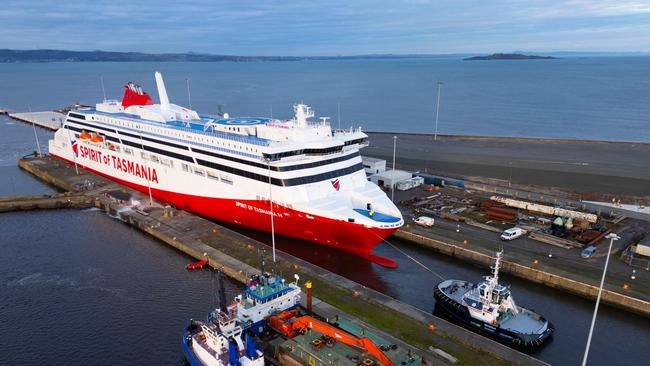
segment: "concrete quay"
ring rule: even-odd
[[[75,174],[74,166],[50,157],[20,159],[18,163],[20,167],[42,180],[64,190],[87,195],[95,199],[95,205],[111,215],[196,259],[207,259],[212,267],[239,281],[246,281],[248,274],[256,273],[264,256],[267,270],[272,269],[288,278],[294,273],[298,274],[302,281],[310,280],[314,285],[314,295],[318,300],[314,302],[317,312],[329,318],[339,314],[354,321],[362,327],[366,327],[425,358],[429,364],[441,365],[451,363],[449,359],[440,357],[440,350],[456,358],[458,364],[486,365],[497,364],[540,365],[546,364],[539,360],[474,333],[309,263],[278,250],[275,264],[271,260],[268,246],[212,222],[188,213],[159,206],[133,208],[132,201],[148,202],[147,196],[80,169],[81,175]]]
[[[60,128],[65,120],[66,116],[65,114],[53,111],[43,111],[41,112],[34,112],[12,113],[8,113],[8,116],[13,119],[40,127],[55,131]]]
[[[523,187],[538,186],[548,192],[554,187],[556,197],[560,191],[572,193],[571,198],[575,200],[612,201],[607,199],[593,199],[588,196],[592,193],[620,198],[625,204],[625,196],[648,199],[650,191],[650,144],[644,143],[522,138],[455,136],[439,135],[435,142],[433,135],[379,132],[369,132],[370,146],[363,150],[363,155],[384,159],[388,162],[392,161],[393,149],[393,136],[397,136],[396,153],[396,168],[467,179],[489,184],[486,178],[491,178],[494,183]]]
[[[21,211],[39,209],[79,208],[89,208],[95,206],[95,199],[87,195],[80,194],[61,193],[61,194],[39,196],[0,197],[0,212]]]

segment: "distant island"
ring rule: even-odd
[[[539,59],[557,59],[556,57],[548,56],[527,55],[523,54],[513,53],[509,54],[503,53],[496,53],[491,55],[483,56],[476,56],[462,59],[465,61],[484,60],[518,60]]]

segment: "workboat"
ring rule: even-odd
[[[205,322],[195,320],[191,320],[183,333],[182,344],[186,360],[191,366],[264,366],[264,355],[255,342],[251,333],[246,331],[238,319],[237,305],[234,301],[231,305],[226,305],[223,275],[219,272],[219,307],[210,313]]]
[[[305,104],[293,105],[293,117],[283,119],[259,117],[232,118],[226,112],[216,116],[200,115],[194,110],[170,103],[161,74],[157,72],[155,76],[160,103],[155,103],[141,87],[133,83],[126,84],[122,101],[105,100],[92,108],[80,108],[69,112],[64,123],[49,142],[49,154],[146,193],[163,202],[214,220],[266,232],[274,230],[276,234],[332,247],[360,255],[385,266],[397,266],[393,260],[372,255],[372,249],[404,224],[399,210],[378,186],[367,180],[359,150],[368,145],[368,136],[358,128],[332,130],[327,116],[313,122],[315,112]]]
[[[273,274],[263,272],[251,276],[248,281],[245,290],[235,298],[239,321],[255,335],[262,335],[268,332],[268,323],[267,321],[270,316],[279,312],[293,309],[299,306],[302,292],[298,284],[299,277],[295,274],[295,282],[290,283],[280,276]]]
[[[510,345],[521,348],[536,347],[542,345],[547,338],[551,336],[554,331],[553,325],[542,316],[531,310],[516,305],[509,288],[498,283],[503,250],[496,253],[496,261],[491,276],[485,276],[482,282],[477,285],[467,281],[451,279],[443,281],[436,285],[433,292],[436,302],[436,307],[440,306],[451,315],[452,319],[466,327],[470,328]]]

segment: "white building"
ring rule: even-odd
[[[382,186],[388,188],[390,188],[397,184],[398,182],[410,179],[412,176],[411,172],[400,170],[389,170],[370,176],[370,181],[376,184],[381,187]]]
[[[363,167],[367,175],[379,174],[386,171],[386,160],[364,156],[362,156],[362,161]]]

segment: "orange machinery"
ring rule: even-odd
[[[373,356],[384,366],[394,366],[393,362],[384,353],[373,341],[368,338],[360,338],[339,329],[325,322],[320,321],[310,316],[306,316],[294,317],[294,312],[286,311],[276,315],[269,317],[268,322],[270,327],[276,331],[290,338],[292,338],[310,329],[329,337],[336,341],[352,346],[361,348]]]

